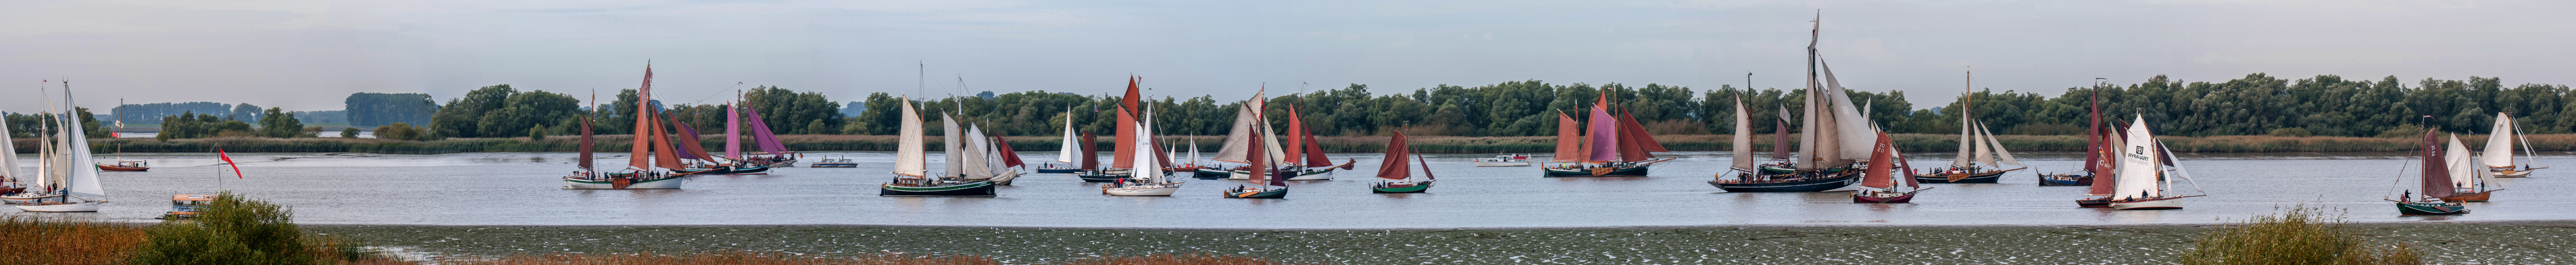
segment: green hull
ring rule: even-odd
[[[1417,185],[1402,187],[1387,188],[1383,187],[1372,187],[1372,193],[1422,193],[1432,186],[1430,182],[1424,182]]]
[[[2463,205],[2455,202],[2447,203],[2424,203],[2398,202],[2397,206],[2402,215],[2452,215],[2465,214],[2470,212]]]
[[[1284,198],[1289,190],[1284,187],[1275,190],[1254,192],[1234,191],[1229,191],[1223,196],[1227,198],[1266,199],[1271,199]]]

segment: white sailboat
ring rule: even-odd
[[[1948,167],[1935,172],[1917,174],[1913,176],[1919,183],[1996,183],[2003,173],[2025,169],[1992,135],[1985,124],[1973,117],[1973,86],[1971,80],[1969,93],[1963,94],[1961,113],[1961,132],[1958,155]],[[2008,169],[2003,165],[2013,165]]]
[[[2438,198],[2445,201],[2460,202],[2479,202],[2488,201],[2493,192],[2501,189],[2490,189],[2488,181],[2484,177],[2491,174],[2481,174],[2477,168],[2480,164],[2467,155],[2454,155],[2445,157],[2451,185],[2454,195]],[[2469,154],[2469,149],[2460,139],[2457,135],[2450,135],[2445,154]]]
[[[1286,158],[1277,137],[1266,121],[1261,119],[1266,100],[1261,91],[1257,93],[1241,105],[1224,144],[1212,159],[1216,161],[1250,164],[1248,158],[1252,145],[1262,145],[1265,161],[1281,161]],[[1246,172],[1244,166],[1213,166],[1199,171],[1201,176],[1214,175],[1223,175],[1232,180],[1248,180],[1248,176],[1239,173]],[[1257,137],[1262,141],[1252,141]]]
[[[2500,111],[2497,116],[2486,145],[2480,158],[2481,162],[2487,167],[2488,174],[2495,177],[2519,178],[2528,176],[2531,172],[2546,167],[2534,167],[2535,154],[2528,153],[2534,151],[2529,145],[2527,138],[2517,137],[2523,135],[2509,115]],[[2525,159],[2521,165],[2514,164],[2513,142],[2520,142],[2526,154]]]
[[[1066,117],[1058,158],[1053,161],[1056,163],[1047,163],[1037,169],[1037,173],[1073,173],[1081,170],[1077,163],[1082,149],[1076,145],[1080,141],[1076,138],[1078,134],[1074,127],[1073,107],[1068,106],[1064,116]]]
[[[54,130],[45,174],[47,181],[38,192],[22,192],[20,196],[9,196],[11,200],[24,200],[14,207],[27,212],[96,212],[106,196],[99,178],[99,171],[95,166],[84,131],[72,113],[76,113],[72,93],[66,80],[64,87],[63,104],[57,109],[58,113],[48,115],[57,124],[65,124]]]
[[[1180,188],[1185,181],[1178,181],[1163,172],[1164,168],[1156,159],[1141,159],[1134,159],[1129,167],[1133,173],[1129,178],[1101,186],[1103,194],[1115,196],[1170,196]],[[1132,128],[1125,128],[1138,136],[1139,141],[1123,148],[1145,152],[1155,152],[1151,122],[1141,122]],[[1153,117],[1150,111],[1142,120],[1150,121]]]
[[[2173,154],[2151,135],[2141,116],[2136,119],[2130,127],[2119,158],[2119,172],[2109,206],[2117,210],[2163,210],[2182,209],[2183,205],[2178,199],[2205,195],[2176,196],[2170,193],[2175,178],[2189,180],[2188,174],[2177,163],[2173,163]]]
[[[994,184],[989,181],[971,181],[953,177],[939,177],[927,173],[927,156],[923,121],[907,96],[901,104],[902,114],[899,130],[899,143],[893,180],[886,184],[881,185],[880,196],[980,196],[985,197],[996,196]],[[951,172],[962,171],[954,155],[950,156]],[[948,132],[954,135],[955,127],[951,121]],[[959,141],[951,140],[949,145],[954,146]],[[956,152],[958,148],[950,148],[951,152]]]
[[[35,178],[20,172],[20,162],[16,159],[14,141],[8,140],[0,140],[0,196],[14,195],[29,189]],[[0,122],[0,133],[9,132],[6,122]],[[15,204],[15,200],[6,203]]]

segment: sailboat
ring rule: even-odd
[[[2096,181],[2096,176],[2103,176],[2105,172],[2097,171],[2091,166],[2098,163],[2107,158],[2103,150],[2108,147],[2104,144],[2102,123],[2100,116],[2099,89],[2095,89],[2091,92],[2088,123],[2086,156],[2083,169],[2086,175],[2039,173],[2037,182],[2039,186],[2092,186]]]
[[[2204,196],[2200,195],[2174,196],[2170,189],[2175,178],[2188,180],[2189,176],[2175,160],[2173,154],[2151,135],[2141,115],[2129,127],[2119,160],[2119,174],[2108,207],[2118,210],[2162,210],[2183,209],[2183,204],[2176,199]]]
[[[2420,145],[2423,154],[2420,158],[2423,165],[2419,175],[2419,187],[2421,198],[2413,191],[2404,192],[2396,199],[2383,199],[2393,202],[2402,215],[2451,215],[2466,214],[2470,212],[2462,202],[2441,200],[2445,198],[2457,196],[2457,191],[2451,178],[2456,175],[2450,171],[2459,168],[2450,164],[2458,161],[2448,157],[2456,155],[2462,155],[2444,147],[2435,129],[2428,129]],[[2464,147],[2457,151],[2464,151]]]
[[[801,154],[787,149],[777,138],[756,109],[745,106],[738,106],[734,108],[740,111],[750,130],[754,142],[759,151],[746,156],[736,155],[733,159],[739,160],[741,165],[760,165],[768,167],[795,167]],[[737,145],[728,141],[727,145]]]
[[[1574,124],[1570,116],[1560,113],[1558,153],[1553,162],[1559,163],[1542,168],[1542,177],[1642,177],[1647,176],[1650,166],[1673,159],[1656,159],[1652,152],[1664,149],[1642,130],[1642,126],[1634,126],[1634,118],[1614,117],[1609,110],[1608,90],[1604,88],[1588,116],[1588,133],[1577,138],[1571,134]]]
[[[1022,174],[1021,169],[1025,168],[1025,164],[1015,152],[1005,138],[997,131],[991,131],[991,135],[986,136],[986,139],[979,139],[977,144],[983,147],[983,152],[986,156],[988,171],[996,175],[991,180],[1000,185],[1011,185],[1016,178]]]
[[[642,86],[638,88],[633,142],[630,146],[630,156],[627,171],[615,173],[604,173],[588,167],[562,178],[564,189],[679,189],[692,171],[681,171],[687,169],[682,163],[661,120],[660,108],[652,102],[650,86],[652,72],[648,63]],[[589,163],[586,150],[582,163]]]
[[[1225,190],[1222,196],[1226,198],[1284,198],[1288,191],[1284,178],[1274,176],[1272,170],[1255,170],[1238,175],[1245,176],[1248,184]],[[1259,169],[1268,169],[1273,168],[1268,156],[1258,155],[1266,152],[1264,145],[1254,144],[1246,146],[1245,153],[1254,154],[1245,157],[1246,168]],[[1247,136],[1244,140],[1250,142],[1260,142],[1268,132],[1264,131],[1240,133]],[[1256,121],[1260,118],[1255,114]]]
[[[1807,48],[1810,65],[1801,114],[1802,121],[1797,156],[1786,165],[1795,168],[1781,168],[1777,166],[1764,166],[1751,172],[1738,172],[1731,180],[1722,175],[1709,183],[1729,192],[1813,192],[1843,190],[1859,183],[1863,170],[1855,166],[1868,161],[1877,130],[1859,112],[1827,64],[1821,59],[1813,41]],[[1821,28],[1810,31],[1817,35]],[[1823,83],[1819,83],[1819,69]],[[1781,132],[1785,138],[1785,128]]]
[[[20,172],[20,161],[16,159],[14,140],[0,140],[0,198],[18,194],[27,190],[33,183],[38,182],[38,178]],[[5,121],[0,123],[0,135],[10,131]],[[19,201],[0,200],[9,204],[14,204]]]
[[[1132,129],[1140,125],[1136,113],[1142,110],[1138,108],[1141,97],[1137,78],[1131,75],[1129,84],[1119,106],[1115,111],[1116,119],[1112,162],[1102,169],[1079,172],[1076,176],[1087,182],[1114,182],[1120,179],[1130,178],[1135,169],[1126,167],[1136,165],[1137,156],[1157,152],[1150,148],[1141,149],[1135,148],[1136,144],[1151,140],[1142,138]]]
[[[2480,159],[2487,168],[2488,174],[2495,177],[2512,178],[2526,177],[2533,171],[2547,167],[2534,167],[2536,154],[2530,154],[2534,149],[2530,147],[2528,139],[2523,137],[2521,132],[2508,114],[2499,111]],[[2515,165],[2513,159],[2513,142],[2520,142],[2526,155],[2522,165]]]
[[[902,100],[901,124],[899,128],[899,143],[893,180],[889,183],[881,185],[880,196],[996,196],[995,184],[991,181],[971,180],[955,177],[938,177],[927,172],[927,157],[924,124],[908,97]],[[962,165],[956,155],[949,155],[950,172],[962,171]],[[946,132],[952,136],[958,131],[950,120]],[[949,136],[948,145],[955,146],[960,142]],[[953,153],[960,151],[958,147],[951,147],[948,152]]]
[[[1993,136],[1984,124],[1973,117],[1973,94],[1966,94],[1961,111],[1961,132],[1959,143],[1958,155],[1952,162],[1950,167],[1933,172],[1913,174],[1913,178],[1922,183],[1996,183],[2003,173],[2025,169]],[[2006,169],[2002,165],[2012,165],[2016,168]]]
[[[1257,92],[1252,97],[1240,104],[1228,136],[1213,160],[1225,162],[1244,163],[1248,165],[1230,167],[1219,165],[1199,170],[1198,177],[1218,176],[1236,180],[1248,180],[1249,176],[1243,174],[1251,172],[1253,167],[1249,166],[1252,156],[1262,156],[1264,161],[1280,161],[1286,158],[1277,137],[1270,128],[1268,122],[1263,119],[1266,106],[1265,92]],[[1259,145],[1264,152],[1250,152],[1253,145]]]
[[[1282,150],[1284,159],[1278,160],[1280,174],[1276,176],[1291,180],[1330,180],[1335,169],[1352,169],[1355,160],[1337,167],[1331,164],[1307,124],[1303,122],[1295,107],[1291,104],[1288,108],[1290,115],[1286,149]],[[1238,170],[1232,173],[1239,174],[1246,172]]]
[[[2439,197],[2441,200],[2456,202],[2481,202],[2488,201],[2492,193],[2502,189],[2491,189],[2486,180],[2481,177],[2489,174],[2481,174],[2477,169],[2480,163],[2472,161],[2469,150],[2457,135],[2451,135],[2444,154],[2449,154],[2446,159],[2447,170],[2450,174],[2450,181],[2454,190],[2454,196]]]
[[[79,119],[71,113],[77,113],[71,91],[66,80],[64,87],[63,103],[56,113],[46,114],[55,124],[59,124],[50,138],[45,164],[40,168],[45,179],[37,184],[37,191],[30,191],[0,198],[15,202],[19,210],[31,212],[97,212],[106,197],[99,176],[99,171],[92,158],[85,131],[79,125]]]
[[[1164,166],[1152,159],[1134,159],[1129,166],[1133,173],[1130,178],[1121,180],[1102,186],[1102,194],[1116,196],[1170,196],[1180,188],[1185,181],[1179,181],[1166,174]],[[1150,123],[1143,123],[1126,129],[1138,138],[1147,140],[1120,147],[1124,150],[1134,150],[1146,152],[1155,152]],[[1152,117],[1149,112],[1144,120],[1150,121]]]
[[[1189,172],[1194,178],[1201,179],[1216,179],[1225,178],[1231,173],[1207,173],[1214,167],[1203,164],[1207,160],[1202,159],[1202,153],[1196,141],[1197,137],[1188,137],[1188,153],[1186,162],[1175,168],[1186,168],[1191,170],[1185,171],[1172,171],[1174,175],[1183,172]]]
[[[99,169],[105,171],[138,172],[149,171],[151,168],[148,161],[138,160],[131,160],[121,157],[123,153],[121,149],[123,141],[116,141],[116,153],[118,154],[114,164],[95,164]],[[122,111],[125,105],[121,98],[117,112],[118,120],[114,122],[114,126],[121,130],[125,127],[122,121],[125,112]]]
[[[1386,156],[1376,177],[1381,180],[1371,186],[1372,193],[1419,193],[1427,191],[1436,179],[1426,161],[1416,155],[1410,159],[1420,161],[1423,173],[1423,178],[1417,181],[1412,179],[1407,155],[1411,155],[1408,138],[1401,131],[1396,131],[1390,140],[1386,152]]]
[[[1074,128],[1074,113],[1072,107],[1068,106],[1065,115],[1066,119],[1060,145],[1060,151],[1055,163],[1045,163],[1035,170],[1039,173],[1073,173],[1082,169],[1077,164],[1077,152],[1085,149],[1076,147],[1076,137],[1077,133]]]
[[[1861,184],[1864,188],[1854,191],[1853,203],[1909,203],[1920,191],[1928,189],[1919,186],[1917,180],[1892,176],[1892,172],[1911,172],[1911,169],[1901,153],[1893,147],[1892,138],[1882,132],[1878,132],[1877,140],[1873,148],[1872,157],[1865,172]]]
[[[679,133],[672,136],[680,152],[676,155],[688,166],[682,171],[697,172],[692,175],[751,175],[766,174],[774,164],[751,163],[719,157],[705,151],[699,140],[699,135],[694,128],[685,123],[679,122],[677,116],[665,116],[670,123]],[[728,141],[727,144],[730,148],[736,142]]]

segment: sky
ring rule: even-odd
[[[2566,44],[2576,42],[2575,1],[2189,1],[1499,1],[1027,1],[991,0],[894,1],[582,1],[448,0],[438,1],[28,0],[0,2],[0,96],[0,111],[35,112],[60,93],[59,80],[71,79],[78,106],[106,108],[125,103],[213,101],[302,110],[339,110],[350,92],[425,93],[442,102],[482,86],[501,84],[586,97],[637,87],[649,59],[657,98],[674,103],[721,103],[736,89],[765,85],[823,93],[836,101],[855,101],[872,92],[935,97],[1037,90],[1091,94],[1117,93],[1128,75],[1142,76],[1147,96],[1242,98],[1266,87],[1274,95],[1365,84],[1381,95],[1446,84],[1472,86],[1530,79],[1560,84],[1667,84],[1706,90],[1729,84],[1769,88],[1800,88],[1812,20],[1821,17],[1818,51],[1848,88],[1875,91],[1903,90],[1919,109],[1947,103],[1968,86],[1962,72],[1974,69],[1975,87],[2054,94],[2104,78],[2114,83],[2134,83],[2159,74],[2187,81],[2221,81],[2259,72],[2294,79],[2329,74],[2370,81],[2389,75],[2408,81],[2500,76],[2506,84],[2576,84],[2563,65],[2576,59]]]

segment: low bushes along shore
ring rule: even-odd
[[[151,139],[131,138],[91,140],[96,153],[127,152],[211,152],[218,146],[230,152],[346,152],[408,154],[429,154],[471,152],[577,152],[577,137],[556,136],[534,141],[523,138],[469,138],[423,141],[335,138],[270,138],[232,137],[160,141]],[[2207,137],[2158,137],[2177,152],[2223,153],[2228,152],[2412,152],[2415,139],[2399,138],[2243,136],[2211,136]],[[1414,136],[1412,146],[1422,153],[1545,153],[1554,151],[1554,137],[1488,137]],[[783,135],[779,141],[794,151],[894,151],[897,145],[895,136],[873,135]],[[2039,136],[2007,135],[1997,136],[2010,151],[2082,151],[2086,144],[2082,136]],[[1672,135],[1655,137],[1671,151],[1725,151],[1731,149],[1730,135]],[[1926,134],[1894,134],[1898,146],[1908,152],[1954,152],[1959,143],[1956,135]],[[1326,152],[1345,153],[1381,152],[1388,138],[1374,136],[1317,137]],[[1009,145],[1025,154],[1056,151],[1062,138],[1055,136],[1008,137]],[[2576,151],[2576,134],[2528,135],[2531,147],[2539,151]],[[1222,144],[1223,136],[1176,136],[1163,138],[1166,147],[1186,149],[1185,145],[1194,141],[1202,151],[1212,153]],[[596,143],[599,152],[625,152],[632,139],[626,135],[599,136]],[[1766,152],[1772,149],[1771,135],[1754,135],[1753,150]],[[35,153],[37,146],[34,139],[17,139],[18,153]],[[708,136],[704,142],[710,151],[721,150],[721,137]],[[2486,136],[2462,136],[2470,146],[2482,146]],[[1105,152],[1115,143],[1107,136],[1097,142]],[[941,139],[933,135],[928,141],[935,152]]]

